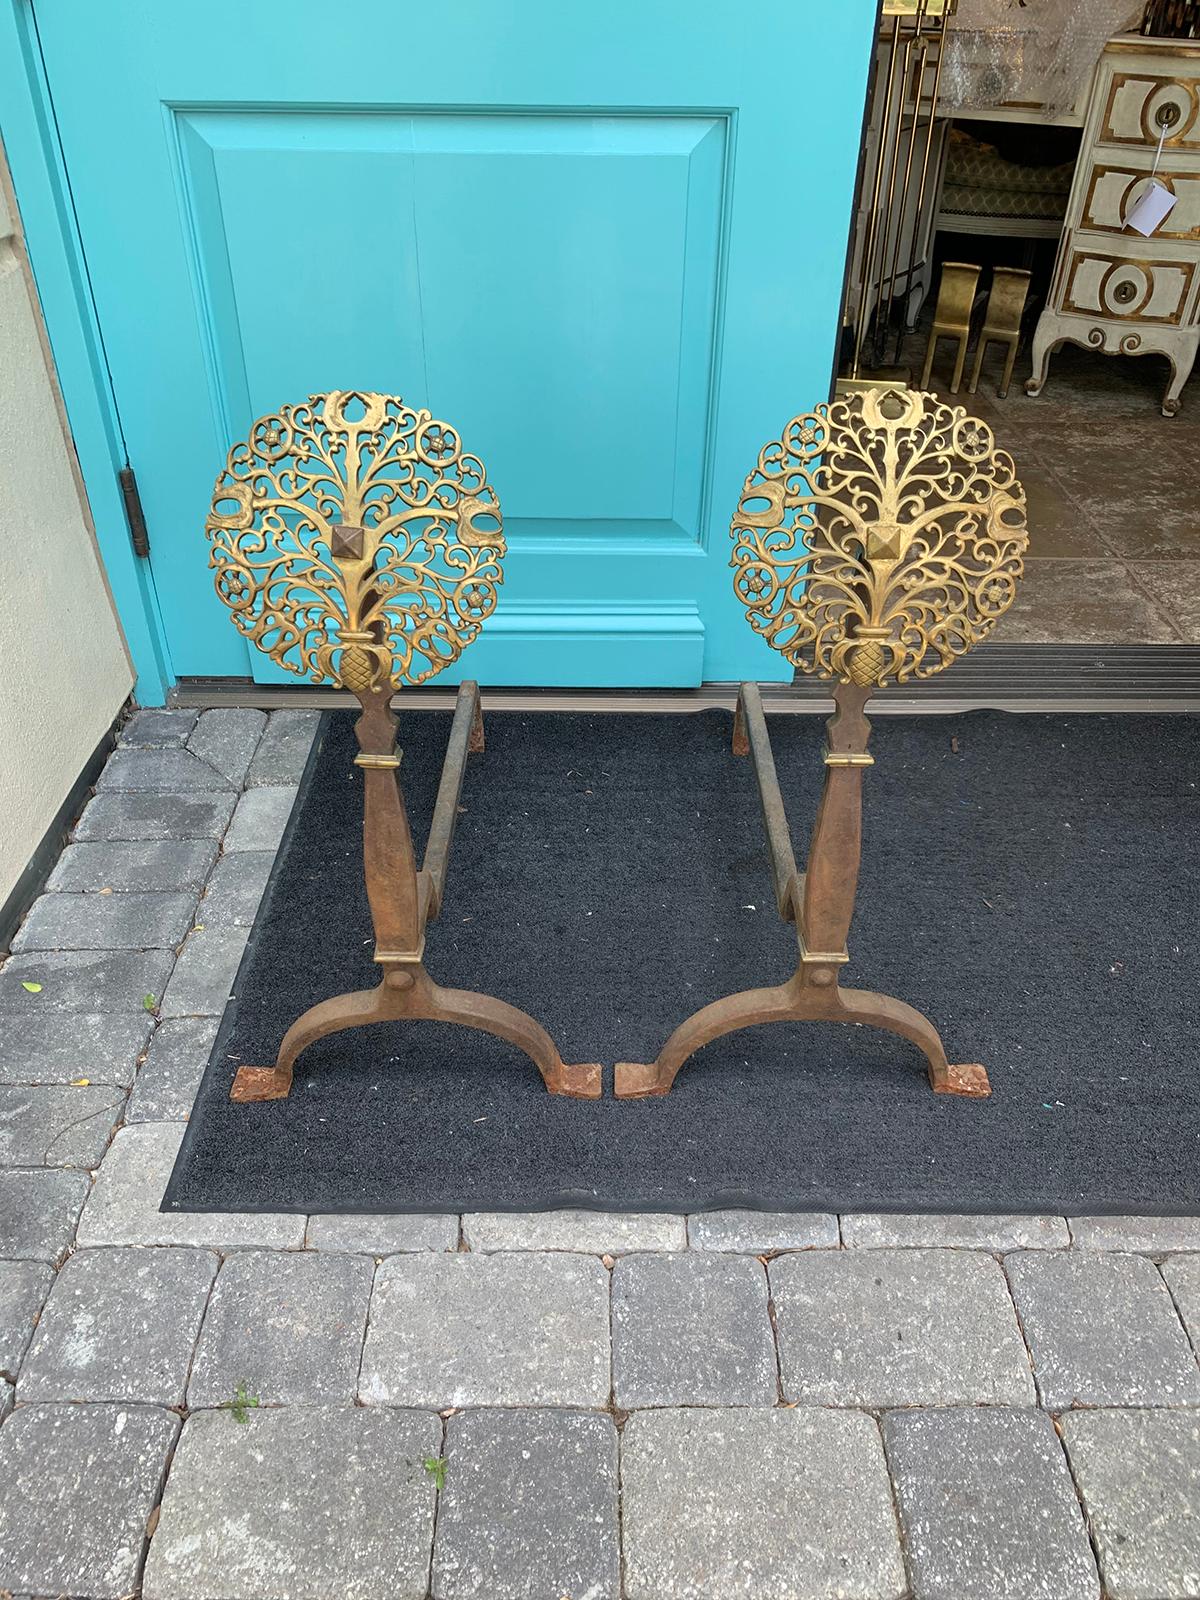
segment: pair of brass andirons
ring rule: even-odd
[[[495,997],[438,986],[424,967],[425,928],[440,910],[466,758],[484,746],[478,687],[465,681],[459,691],[424,859],[418,869],[400,782],[393,695],[404,684],[422,683],[462,653],[494,609],[505,548],[499,504],[479,459],[465,453],[455,429],[389,395],[334,391],[262,418],[230,453],[207,522],[217,589],[241,632],[289,671],[351,689],[363,707],[356,728],[364,786],[364,867],[381,984],[312,1006],[287,1030],[273,1067],[240,1067],[231,1092],[237,1102],[286,1097],[298,1054],[322,1036],[372,1022],[417,1018],[460,1023],[504,1038],[530,1055],[551,1092],[593,1099],[601,1094],[600,1065],[565,1065],[548,1033],[531,1017]],[[785,984],[735,993],[699,1010],[676,1028],[653,1064],[617,1064],[614,1091],[619,1098],[665,1094],[683,1062],[710,1040],[755,1023],[818,1019],[876,1025],[909,1039],[925,1053],[934,1090],[979,1097],[991,1091],[982,1065],[950,1066],[934,1024],[899,999],[840,986],[860,863],[862,778],[869,765],[866,701],[885,682],[929,677],[978,644],[1012,602],[1027,542],[1024,495],[1009,454],[997,450],[989,427],[929,395],[871,389],[794,418],[747,478],[732,526],[734,583],[754,629],[800,669],[834,680],[835,713],[826,725],[825,778],[805,872],[797,868],[758,688],[742,684],[733,729],[733,752],[751,755],[758,782],[780,915],[796,925],[800,959]]]

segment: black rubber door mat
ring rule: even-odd
[[[183,1142],[165,1209],[426,1212],[580,1207],[685,1211],[732,1205],[775,1210],[1200,1213],[1197,938],[1200,724],[1190,717],[973,715],[878,719],[866,785],[864,865],[846,982],[901,996],[935,1019],[952,1061],[984,1061],[995,1092],[986,1102],[933,1095],[917,1049],[874,1029],[812,1023],[755,1027],[712,1044],[686,1065],[666,1098],[629,1102],[589,1102],[550,1096],[527,1058],[491,1037],[442,1024],[382,1024],[322,1040],[301,1056],[289,1100],[237,1106],[227,1098],[237,1064],[270,1064],[287,1025],[317,999],[377,982],[361,868],[361,789],[350,713],[328,713]],[[487,720],[487,752],[470,759],[444,912],[429,931],[426,964],[440,983],[490,991],[528,1010],[550,1030],[567,1061],[649,1060],[685,1014],[732,989],[782,981],[795,965],[794,933],[775,914],[752,768],[729,753],[730,716],[493,713]],[[785,715],[770,723],[801,859],[822,777],[820,721]],[[418,842],[427,828],[450,717],[419,712],[402,718],[403,779]]]

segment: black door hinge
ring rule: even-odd
[[[150,553],[149,539],[138,487],[133,469],[127,464],[117,473],[134,551],[138,557],[148,558]]]

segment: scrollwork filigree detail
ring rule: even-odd
[[[979,643],[1013,602],[1027,544],[1025,498],[1010,455],[997,449],[990,427],[928,394],[869,389],[792,419],[780,439],[766,445],[745,484],[732,525],[734,586],[756,631],[803,671],[865,686],[932,676]]]
[[[335,390],[259,418],[231,451],[215,486],[206,528],[217,592],[242,634],[290,672],[319,682],[331,678],[360,693],[380,685],[424,682],[457,658],[495,608],[505,548],[499,503],[479,458],[464,452],[456,429],[394,396]]]

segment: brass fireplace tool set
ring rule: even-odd
[[[827,1020],[874,1025],[907,1038],[925,1052],[934,1091],[979,1097],[991,1091],[982,1065],[950,1066],[934,1024],[899,999],[839,985],[860,869],[862,776],[872,763],[865,706],[877,687],[932,676],[978,644],[1012,603],[1027,541],[1024,496],[1009,454],[997,450],[989,427],[927,394],[869,389],[793,419],[747,478],[733,523],[735,587],[754,629],[799,669],[833,680],[834,716],[826,723],[825,780],[804,872],[797,867],[757,684],[740,686],[732,749],[754,761],[780,915],[796,927],[799,951],[795,973],[782,985],[739,992],[702,1008],[678,1026],[652,1064],[617,1064],[614,1090],[619,1099],[665,1094],[691,1054],[721,1035],[761,1022]],[[534,1019],[495,997],[438,986],[424,966],[425,931],[441,905],[467,755],[484,749],[479,693],[473,681],[459,691],[423,863],[418,869],[402,791],[392,698],[402,685],[422,683],[460,655],[494,609],[505,549],[499,504],[479,459],[464,452],[456,429],[390,396],[334,391],[262,418],[230,453],[206,523],[217,590],[241,632],[287,670],[350,689],[363,707],[355,727],[364,782],[364,871],[381,980],[378,987],[321,1001],[290,1025],[273,1066],[239,1068],[230,1096],[240,1102],[286,1097],[297,1056],[316,1039],[367,1023],[405,1019],[455,1022],[497,1035],[528,1053],[551,1092],[595,1099],[602,1090],[599,1064],[565,1066],[551,1038]]]

